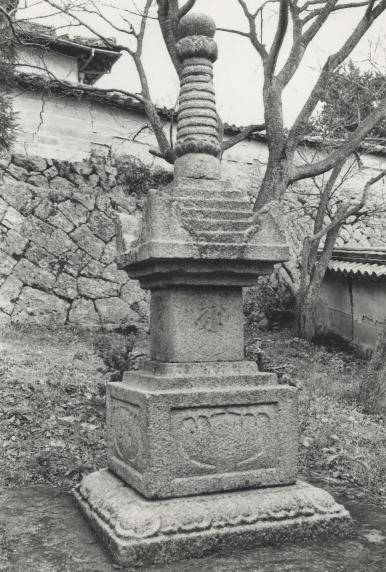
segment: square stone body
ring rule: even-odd
[[[200,387],[200,380],[196,379],[195,388],[158,389],[146,387],[145,374],[127,373],[124,382],[110,383],[108,389],[108,464],[112,471],[147,498],[164,498],[247,488],[289,484],[294,483],[296,479],[297,465],[296,389],[290,387],[274,385],[260,385],[275,377],[261,373],[249,377],[245,386],[234,387],[235,378],[223,376],[222,387]]]
[[[151,359],[168,362],[230,361],[243,359],[243,318],[242,291],[241,287],[229,287],[223,286],[213,287],[191,287],[187,286],[152,290],[151,297]]]

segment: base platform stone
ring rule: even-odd
[[[293,485],[162,500],[147,500],[136,492],[108,470],[103,470],[87,475],[73,492],[80,508],[93,528],[108,548],[118,563],[137,566],[163,563],[253,548],[262,545],[300,540],[323,536],[350,536],[353,532],[353,524],[350,516],[344,507],[336,503],[332,496],[325,491],[302,482]]]

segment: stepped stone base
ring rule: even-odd
[[[125,484],[108,470],[102,470],[86,476],[73,492],[82,512],[118,563],[129,565],[151,565],[192,558],[197,558],[214,554],[255,548],[260,545],[300,540],[323,536],[348,536],[352,534],[353,528],[351,517],[344,507],[336,503],[329,493],[300,481],[293,485],[162,500],[147,500]]]

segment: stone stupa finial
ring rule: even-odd
[[[215,22],[207,14],[193,13],[187,15],[180,20],[178,31],[179,39],[177,43],[177,53],[182,66],[178,113],[176,153],[178,158],[175,167],[175,176],[200,177],[203,173],[210,178],[218,178],[220,173],[220,163],[219,159],[220,151],[218,119],[213,82],[213,63],[218,57],[217,45],[213,38],[216,30]],[[192,165],[192,154],[198,154]]]

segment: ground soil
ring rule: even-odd
[[[39,484],[49,484],[69,489],[79,481],[84,474],[106,465],[105,442],[105,383],[118,373],[110,369],[111,364],[100,347],[108,345],[109,336],[66,329],[21,328],[12,326],[3,329],[0,341],[0,464],[0,486],[17,487]],[[296,385],[299,389],[300,444],[299,459],[301,474],[308,478],[322,478],[338,489],[353,491],[352,495],[386,501],[386,429],[382,418],[363,414],[358,399],[359,384],[366,365],[363,358],[346,348],[310,344],[293,336],[289,328],[261,331],[252,325],[247,330],[247,356],[258,361],[263,368],[277,373],[280,382]],[[116,346],[117,334],[111,334],[111,345]],[[120,347],[126,347],[123,335]]]

